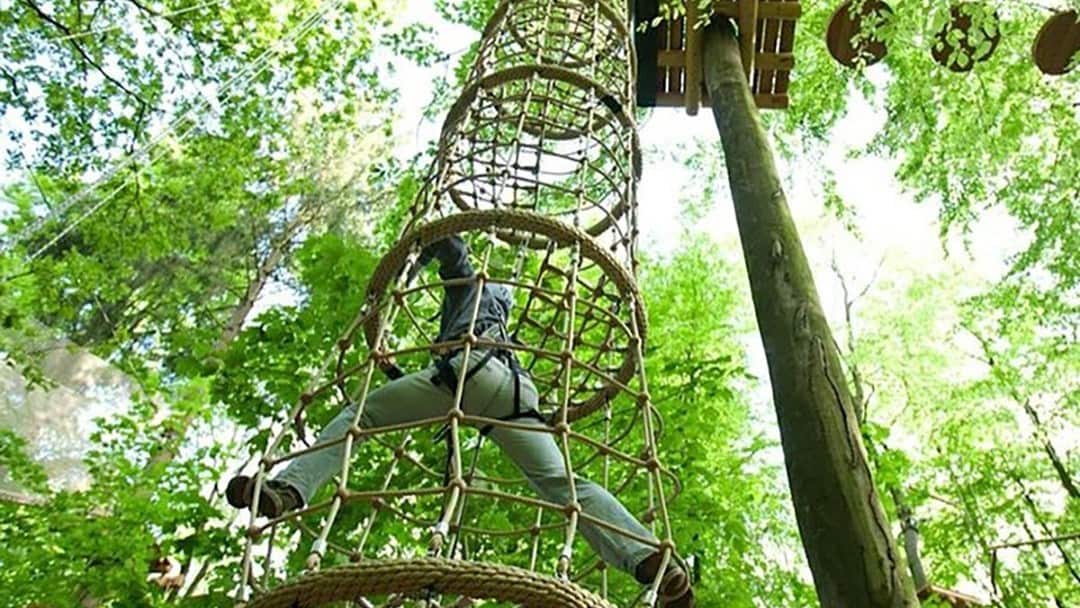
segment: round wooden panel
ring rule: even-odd
[[[892,14],[891,6],[880,0],[866,0],[861,3],[849,0],[839,6],[831,17],[826,34],[826,41],[830,53],[837,62],[847,67],[857,67],[861,58],[867,66],[875,64],[885,57],[887,48],[884,42],[876,37],[864,37],[855,42],[854,38],[865,29],[870,30],[876,26],[880,27]]]
[[[936,36],[931,55],[937,63],[955,72],[966,72],[971,70],[975,63],[988,59],[993,53],[1000,41],[1000,20],[996,11],[988,18],[981,20],[978,27],[974,27],[972,15],[981,10],[986,10],[973,3],[961,3],[953,6],[950,11],[950,20]],[[966,60],[958,57],[954,58],[953,53],[958,50],[967,56]]]
[[[1069,69],[1070,59],[1080,51],[1080,15],[1075,11],[1068,11],[1053,15],[1042,27],[1036,37],[1032,51],[1034,60],[1038,68],[1045,74],[1056,75],[1065,74]]]

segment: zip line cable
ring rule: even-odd
[[[38,232],[45,223],[62,215],[95,191],[104,183],[116,176],[123,170],[137,163],[149,155],[162,142],[172,135],[181,124],[205,108],[213,112],[212,104],[204,98],[171,121],[162,132],[123,161],[115,165],[103,175],[66,199],[52,212],[39,218],[4,245],[4,251],[8,251]],[[267,49],[220,87],[217,96],[221,98],[226,97],[230,89],[247,85],[264,72],[268,66],[271,56],[279,54],[284,48],[298,40],[323,21],[330,10],[340,7],[345,0],[333,0],[312,11],[304,20],[294,26],[284,37],[274,41]],[[27,258],[27,262],[33,261],[79,224],[110,201],[133,181],[134,177],[128,177],[124,182]],[[195,129],[193,120],[191,125],[176,139],[180,142]],[[151,159],[151,164],[162,156]]]
[[[117,164],[94,182],[84,187],[78,192],[70,196],[53,212],[38,219],[19,234],[6,247],[10,249],[38,231],[47,222],[66,213],[69,209],[92,193],[102,184],[113,178],[121,171],[145,158],[150,152],[171,135],[183,122],[204,109],[214,110],[210,102],[204,99],[194,105],[179,116],[173,119],[159,135],[144,145],[127,159]],[[288,33],[286,37],[276,41],[263,53],[226,82],[219,90],[218,97],[225,97],[231,88],[238,86],[244,86],[254,80],[266,69],[271,55],[276,54],[275,47],[282,47],[293,42],[304,35],[325,17],[327,6],[338,7],[343,0],[337,0],[331,5],[326,5],[315,11]],[[129,178],[105,198],[110,199],[132,182]],[[55,238],[50,241],[49,246],[70,231],[71,225]],[[191,126],[177,141],[181,141],[195,127]],[[41,254],[47,248],[41,248],[28,261]],[[88,216],[79,218],[80,222]],[[101,208],[100,202],[96,207]]]
[[[124,29],[125,25],[119,24],[114,24],[92,29],[44,38],[42,42],[53,43],[62,42],[81,39]],[[211,0],[201,4],[187,7],[168,12],[156,13],[149,11],[142,11],[154,19],[168,19],[206,8],[214,7],[225,2],[227,0]],[[11,48],[26,50],[34,47],[37,41],[33,40],[19,39],[11,41]]]
[[[53,42],[72,40],[123,29],[123,25],[114,25],[65,35],[47,39],[48,41]],[[215,6],[224,2],[226,0],[212,0],[201,4],[184,8],[169,12],[159,13],[150,13],[153,17],[164,19]]]

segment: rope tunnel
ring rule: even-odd
[[[675,556],[667,504],[679,492],[678,480],[660,463],[657,445],[663,422],[649,398],[643,356],[647,320],[635,279],[636,185],[641,163],[633,117],[634,62],[625,0],[503,0],[487,24],[468,83],[444,122],[437,158],[398,241],[381,259],[368,285],[366,302],[291,411],[268,430],[268,442],[255,477],[254,502],[243,556],[239,595],[253,607],[318,606],[345,600],[359,606],[455,606],[492,605],[595,607],[653,605],[660,585],[613,585],[604,543],[630,545],[663,558],[659,573]],[[539,416],[498,416],[467,396],[469,362],[509,351],[527,376]],[[271,519],[257,517],[260,488],[282,470],[316,453],[339,461],[335,482],[315,491],[306,506]],[[378,372],[391,364],[409,371],[423,370],[446,352],[461,358],[452,387],[434,388],[410,375],[421,391],[444,391],[425,403],[391,403],[397,381],[385,383]],[[444,279],[424,267],[421,252],[452,236],[466,243],[472,276]],[[443,294],[466,286],[475,294],[466,331],[438,342]],[[513,300],[502,332],[478,331],[481,292],[498,284]],[[541,473],[509,457],[513,442],[536,443],[553,455]],[[296,420],[318,427],[345,409],[353,417],[338,437],[313,443]],[[615,496],[636,521],[631,527],[603,514],[603,495]]]

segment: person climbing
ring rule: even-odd
[[[568,476],[560,450],[539,413],[537,388],[510,350],[474,347],[466,364],[461,347],[440,356],[429,369],[402,375],[391,363],[382,363],[392,380],[369,394],[359,420],[360,427],[369,428],[413,422],[445,415],[454,406],[456,385],[463,365],[466,371],[461,407],[467,414],[498,419],[512,419],[518,424],[537,427],[538,431],[499,427],[486,428],[490,437],[522,472],[535,492],[548,502],[562,505],[570,502]],[[505,285],[485,283],[479,293],[477,280],[444,286],[437,343],[459,339],[468,332],[473,309],[479,296],[474,333],[508,343],[506,328],[513,301],[510,290]],[[270,519],[303,507],[340,467],[345,450],[341,443],[325,449],[310,451],[292,460],[280,474],[262,484],[258,513]],[[653,582],[663,558],[655,547],[584,520],[580,522],[581,533],[604,561],[634,576],[642,585]],[[575,477],[576,496],[585,513],[657,543],[654,535],[632,516],[624,506],[604,488],[588,480]],[[440,277],[444,280],[475,278],[466,243],[457,235],[432,243],[421,252],[418,269],[438,259]],[[660,606],[667,608],[689,608],[695,604],[688,574],[672,560],[660,584]],[[350,403],[318,434],[317,445],[338,440],[347,433],[356,415],[358,403]],[[230,479],[225,493],[231,506],[245,509],[253,504],[254,478],[242,475]]]

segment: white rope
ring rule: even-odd
[[[171,121],[164,131],[147,143],[125,160],[115,165],[103,175],[63,201],[55,210],[39,218],[4,245],[3,252],[8,251],[39,231],[45,223],[66,213],[71,207],[80,202],[121,171],[137,163],[147,156],[162,142],[169,137],[178,126],[196,112],[205,108],[214,109],[205,98]],[[265,71],[272,55],[278,55],[283,48],[297,40],[323,21],[329,10],[338,8],[345,0],[334,0],[315,10],[284,37],[275,41],[259,56],[226,82],[218,91],[219,98],[226,96],[230,89],[248,84]],[[34,252],[26,261],[33,261],[82,222],[104,206],[133,181],[133,175],[55,236],[45,245]],[[195,129],[193,125],[176,139],[181,141]]]
[[[126,25],[118,24],[112,24],[88,30],[44,38],[44,42],[55,43],[80,39],[124,29]],[[211,0],[204,3],[167,12],[159,13],[147,12],[149,17],[155,19],[167,19],[221,4],[226,0]],[[36,40],[20,39],[10,40],[11,48],[23,50],[34,48]],[[138,10],[134,6],[132,10]]]
[[[113,25],[100,28],[49,38],[47,40],[51,42],[58,42],[82,38],[118,30],[123,29],[123,25]],[[176,10],[171,12],[159,13],[150,13],[153,17],[165,19],[221,4],[225,0],[213,0],[201,4]]]

